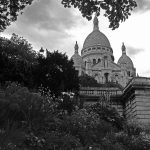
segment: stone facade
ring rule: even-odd
[[[122,101],[124,105],[124,113],[127,119],[132,119],[134,118],[141,122],[146,123],[150,123],[150,78],[142,77],[136,77],[132,79],[125,88],[124,88],[122,97]]]

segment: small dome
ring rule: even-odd
[[[117,64],[121,66],[123,66],[127,68],[134,68],[133,62],[132,61],[126,54],[126,48],[123,42],[122,47],[122,55],[119,59]]]
[[[83,45],[83,49],[97,45],[105,46],[106,47],[111,47],[110,44],[109,40],[108,39],[103,33],[98,30],[95,30],[89,34],[85,40]]]
[[[75,53],[71,58],[73,60],[75,68],[76,67],[80,67],[81,66],[83,68],[85,68],[85,66],[81,56],[79,54]]]
[[[125,66],[127,68],[134,68],[134,66],[132,60],[125,54],[123,54],[119,59],[117,64],[121,66]]]

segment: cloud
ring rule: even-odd
[[[134,11],[134,12],[138,13],[142,13],[150,10],[150,1],[148,0],[136,0],[137,4],[137,6]]]
[[[27,7],[24,11],[23,15],[19,15],[19,16],[16,22],[12,23],[12,25],[7,28],[3,34],[6,35],[14,33],[19,34],[17,35],[22,36],[28,40],[34,47],[38,49],[42,46],[51,50],[56,49],[62,49],[65,42],[66,41],[68,40],[68,44],[70,44],[69,41],[70,36],[67,31],[74,27],[75,27],[78,22],[78,16],[74,14],[74,10],[65,8],[63,6],[59,0],[35,0],[35,1],[32,5]]]
[[[150,70],[143,70],[139,75],[139,76],[150,77]]]
[[[134,56],[144,51],[144,49],[137,48],[128,46],[127,49],[129,51],[127,51],[130,56]]]
[[[64,8],[60,1],[50,0],[42,0],[34,2],[31,6],[26,9],[23,17],[21,16],[20,15],[21,22],[26,24],[26,23],[34,25],[36,25],[38,24],[39,29],[42,28],[49,30],[61,30],[65,28],[67,28],[67,29],[75,25],[75,21],[76,19],[74,15],[73,14],[71,9]]]

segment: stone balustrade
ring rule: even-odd
[[[98,87],[81,87],[80,90],[80,95],[96,96],[107,95],[121,95],[122,93],[122,91],[117,88],[112,88]]]

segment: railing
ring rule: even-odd
[[[99,98],[103,97],[108,101],[110,101],[110,98],[111,96],[122,95],[122,91],[117,88],[106,88],[92,87],[82,87],[81,89],[80,87],[80,91],[79,93],[81,97],[101,97]]]
[[[119,91],[115,90],[117,91],[113,90],[114,91],[108,90],[80,90],[80,95],[94,96],[107,95],[121,95],[122,93],[122,91]]]
[[[122,91],[117,88],[106,88],[92,87],[81,87],[80,90],[80,95],[94,96],[107,95],[121,95],[122,93]]]

